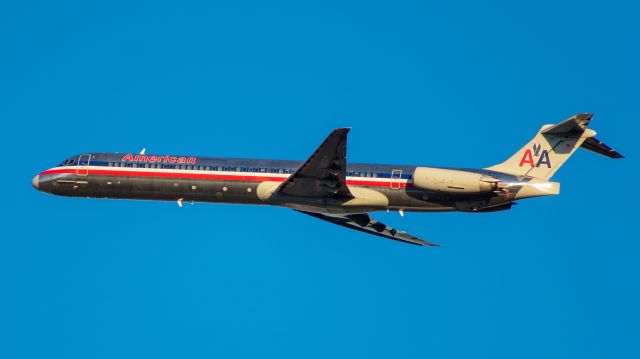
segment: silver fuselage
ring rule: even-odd
[[[42,191],[61,196],[172,201],[226,203],[282,206],[299,210],[324,213],[359,213],[389,210],[418,211],[448,211],[483,212],[509,209],[514,199],[554,194],[558,191],[536,190],[542,185],[529,177],[520,178],[499,172],[482,169],[446,169],[489,176],[500,181],[502,190],[482,193],[459,193],[421,188],[415,185],[413,176],[417,168],[434,168],[432,167],[348,163],[346,183],[355,198],[348,201],[308,197],[287,197],[276,194],[277,187],[301,165],[302,161],[197,157],[183,156],[138,155],[111,153],[90,153],[71,157],[57,166],[42,172],[33,179],[33,186]]]

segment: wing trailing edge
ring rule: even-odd
[[[322,220],[348,228],[364,232],[370,234],[386,238],[411,244],[423,246],[440,246],[437,244],[428,242],[405,232],[388,226],[378,221],[373,219],[367,213],[357,214],[336,214],[318,213],[302,211],[297,211]]]

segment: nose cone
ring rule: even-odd
[[[32,180],[32,184],[35,189],[39,189],[39,175],[36,175]]]

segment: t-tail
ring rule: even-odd
[[[523,147],[506,161],[486,169],[514,175],[520,177],[531,177],[545,180],[549,180],[571,155],[580,147],[611,158],[623,158],[623,156],[594,137],[597,133],[587,127],[592,118],[592,114],[578,114],[556,125],[544,125],[530,142]]]

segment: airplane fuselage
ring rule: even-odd
[[[517,191],[492,191],[484,193],[451,193],[440,190],[429,190],[415,186],[413,179],[417,166],[364,164],[349,163],[346,172],[346,184],[356,197],[350,201],[315,198],[290,198],[274,195],[275,189],[301,165],[303,161],[197,157],[189,156],[153,155],[106,153],[91,153],[71,157],[58,166],[40,173],[33,183],[39,190],[56,195],[78,197],[226,203],[263,205],[278,205],[305,211],[333,213],[356,213],[389,210],[418,211],[488,211],[508,209],[512,200],[517,196]],[[528,179],[482,169],[457,169],[462,171],[494,178],[513,189],[528,184]]]

